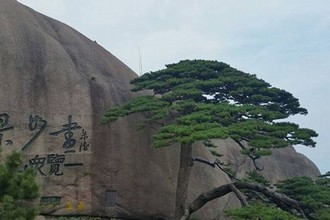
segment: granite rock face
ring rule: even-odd
[[[26,167],[36,168],[42,189],[40,203],[41,213],[53,215],[87,215],[139,219],[171,219],[174,209],[175,187],[178,163],[178,150],[175,145],[164,149],[152,149],[150,145],[152,129],[137,130],[135,126],[141,119],[140,114],[121,119],[110,125],[100,125],[101,115],[111,107],[129,100],[134,94],[130,92],[129,81],[138,76],[118,59],[95,42],[88,39],[67,25],[45,16],[13,0],[0,0],[0,140],[4,153],[14,150],[23,151]],[[293,147],[275,151],[273,156],[265,158],[260,161],[268,178],[274,181],[297,175],[308,175],[314,177],[320,173],[315,165],[304,156],[295,152]],[[228,178],[219,171],[202,164],[195,164],[190,184],[190,200],[202,192],[229,182]],[[240,176],[253,168],[250,160],[240,154],[238,146],[230,140],[214,140],[220,152],[226,155],[223,159],[231,163]],[[222,209],[239,206],[238,200],[231,194],[211,202],[196,214],[204,219],[219,218]],[[204,158],[214,159],[207,149],[196,143],[195,154]]]

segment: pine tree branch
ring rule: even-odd
[[[187,210],[185,210],[185,215],[180,220],[184,220],[188,219],[191,214],[198,210],[202,207],[208,202],[215,199],[223,196],[231,192],[235,192],[235,188],[238,190],[242,189],[246,189],[255,191],[263,194],[281,208],[285,210],[291,209],[295,209],[300,213],[303,218],[306,218],[306,214],[304,210],[310,208],[305,206],[300,202],[289,197],[284,194],[278,193],[266,187],[256,184],[252,183],[240,182],[233,182],[235,183],[226,184],[199,195],[189,206]]]
[[[246,199],[245,198],[244,194],[240,191],[238,190],[234,184],[230,184],[229,186],[232,192],[234,192],[236,196],[241,202],[243,207],[246,206],[248,206],[249,205]]]
[[[330,171],[329,171],[324,174],[317,176],[322,178],[325,177],[330,177]]]
[[[185,210],[185,215],[179,220],[187,220],[192,213],[198,210],[208,202],[212,200],[223,196],[231,192],[231,190],[229,186],[231,184],[227,184],[222,186],[221,186],[212,190],[201,194],[189,205],[188,209]]]
[[[213,167],[217,166],[217,167],[229,176],[229,178],[234,179],[238,181],[241,181],[227,171],[220,166],[223,165],[227,166],[224,164],[217,159],[213,162],[210,161],[206,159],[198,157],[192,157],[193,161],[199,162],[209,165]],[[227,164],[228,167],[229,164]]]
[[[245,154],[252,160],[254,166],[256,169],[256,170],[261,171],[265,168],[261,168],[256,164],[256,160],[260,158],[260,156],[254,156],[249,154]],[[243,149],[248,149],[238,140],[234,139],[235,142]]]
[[[199,162],[209,165],[213,167],[215,167],[215,162],[212,162],[206,159],[198,157],[192,157],[193,161]]]
[[[239,140],[233,139],[242,149],[246,149],[246,148]]]
[[[225,173],[232,179],[235,179],[237,181],[241,181],[238,179],[234,176],[224,169],[223,169],[219,163],[216,163],[216,166]]]

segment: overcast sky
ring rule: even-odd
[[[271,0],[267,1],[257,0],[161,0],[99,0],[95,1],[73,0],[18,0],[22,3],[46,15],[61,21],[76,29],[89,38],[95,40],[136,72],[139,73],[139,49],[142,59],[142,66],[143,72],[163,69],[165,64],[174,63],[184,59],[206,59],[222,61],[242,71],[254,74],[275,86],[286,90],[294,94],[300,101],[302,106],[308,109],[309,114],[305,116],[293,117],[293,121],[299,123],[302,127],[306,127],[316,130],[319,134],[317,147],[313,149],[302,146],[296,146],[297,151],[304,153],[316,164],[323,173],[330,170],[330,147],[328,146],[330,118],[330,100],[330,1],[326,0],[313,1],[309,0]]]

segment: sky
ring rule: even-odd
[[[320,136],[316,138],[317,148],[310,148],[303,146],[295,146],[296,150],[306,155],[316,164],[322,173],[330,170],[330,148],[329,144],[330,106],[329,102],[330,90],[330,23],[330,1],[326,0],[311,1],[307,0],[273,0],[269,1],[255,0],[178,0],[145,0],[141,1],[131,0],[99,0],[95,1],[75,0],[18,0],[23,4],[27,5],[37,11],[69,25],[108,50],[138,74],[163,69],[165,64],[175,63],[187,59],[202,59],[222,61],[242,71],[256,75],[276,87],[284,89],[292,93],[309,112],[308,116],[296,116],[289,119],[303,127],[314,129]]]

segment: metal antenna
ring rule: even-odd
[[[138,50],[139,62],[139,72],[138,74],[140,77],[143,73],[142,62],[142,56],[140,52],[140,48],[138,46]]]

